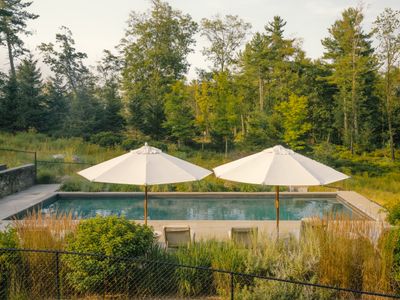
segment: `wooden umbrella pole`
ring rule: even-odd
[[[145,186],[145,190],[144,207],[144,224],[147,225],[148,209],[147,210],[148,194],[148,189],[146,184]]]
[[[276,223],[277,237],[279,237],[279,221],[280,217],[279,208],[279,186],[275,186],[275,200],[276,216]]]

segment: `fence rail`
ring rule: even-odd
[[[35,167],[35,182],[38,183],[38,169],[41,165],[44,168],[49,168],[49,165],[59,166],[61,166],[56,168],[70,168],[68,167],[71,166],[90,166],[94,165],[92,163],[84,162],[67,162],[60,160],[39,160],[38,157],[38,153],[35,151],[31,151],[18,149],[6,148],[0,148],[0,151],[12,152],[17,153],[25,153],[32,157],[23,159],[23,163],[33,163]],[[60,170],[58,175],[61,177],[65,174],[68,174],[68,169],[67,170]],[[39,169],[41,170],[43,171],[43,169]]]
[[[400,299],[400,295],[395,295],[330,286],[314,283],[297,281],[253,274],[249,274],[199,266],[193,266],[166,261],[154,260],[147,258],[140,258],[109,256],[98,254],[72,252],[52,250],[43,250],[0,248],[0,299],[10,299],[27,297],[31,299],[61,299],[109,297],[114,299],[165,299],[204,299],[212,297],[212,299],[274,299],[279,295],[286,299],[308,298],[317,299],[356,299],[366,296],[372,296],[376,299],[382,298]]]

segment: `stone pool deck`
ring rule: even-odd
[[[207,240],[211,239],[224,240],[229,239],[228,231],[233,227],[257,227],[259,235],[266,236],[276,236],[276,221],[274,220],[251,221],[239,220],[193,220],[149,220],[148,225],[153,227],[155,231],[159,232],[161,235],[160,240],[164,242],[163,231],[163,226],[190,226],[192,232],[195,232],[195,240]],[[281,238],[288,237],[290,234],[298,238],[300,233],[301,221],[291,221],[283,220],[285,221],[280,221],[279,232]],[[136,222],[143,224],[143,220],[137,220]]]
[[[5,225],[9,223],[9,221],[2,221],[5,219],[21,211],[40,203],[54,194],[59,189],[60,185],[58,184],[42,184],[40,185],[35,185],[23,191],[1,198],[0,199],[0,229]]]
[[[185,225],[189,225],[196,235],[196,239],[209,239],[213,238],[220,239],[227,239],[229,230],[233,227],[258,227],[259,234],[276,235],[276,220],[263,221],[225,220],[149,220],[148,224],[153,227],[156,231],[162,232],[164,226]],[[26,190],[0,199],[0,230],[12,222],[5,219],[19,212],[42,202],[46,199],[56,195],[60,185],[56,184],[51,184],[47,185],[36,185]],[[287,192],[281,194],[288,195],[295,195],[311,197],[323,194],[328,195],[334,195],[356,211],[360,211],[372,221],[384,221],[386,217],[386,213],[382,207],[359,194],[352,191],[341,191],[336,193],[322,193],[318,192],[298,193]],[[290,235],[299,236],[301,224],[301,221],[290,221],[282,220],[280,223],[280,236],[283,237]],[[103,196],[118,195],[125,194],[126,196],[131,193],[68,193],[60,192],[59,195],[71,194],[80,196],[85,195],[89,197],[102,194]],[[213,194],[225,195],[230,193],[210,193]],[[256,194],[272,194],[270,193],[253,193]],[[162,194],[176,194],[174,193],[159,193]],[[143,223],[143,220],[138,220],[139,223]],[[201,193],[188,193],[200,195]],[[233,193],[244,195],[245,193]]]
[[[359,211],[360,211],[372,219],[376,221],[380,221],[382,222],[386,220],[387,215],[386,211],[383,207],[361,195],[353,191],[337,191],[337,197],[347,203],[350,207],[354,208]]]

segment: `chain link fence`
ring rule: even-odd
[[[377,299],[396,298],[400,300],[400,296],[353,290],[304,282],[227,271],[195,266],[190,266],[164,261],[155,261],[143,258],[116,257],[92,254],[58,251],[15,249],[0,249],[0,299],[211,299]]]

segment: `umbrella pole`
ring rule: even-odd
[[[276,216],[276,223],[277,237],[279,237],[279,221],[280,217],[279,208],[279,186],[275,186],[275,200]]]
[[[147,225],[147,221],[148,211],[147,207],[148,197],[148,192],[147,185],[145,185],[145,190],[144,207],[144,224]]]

